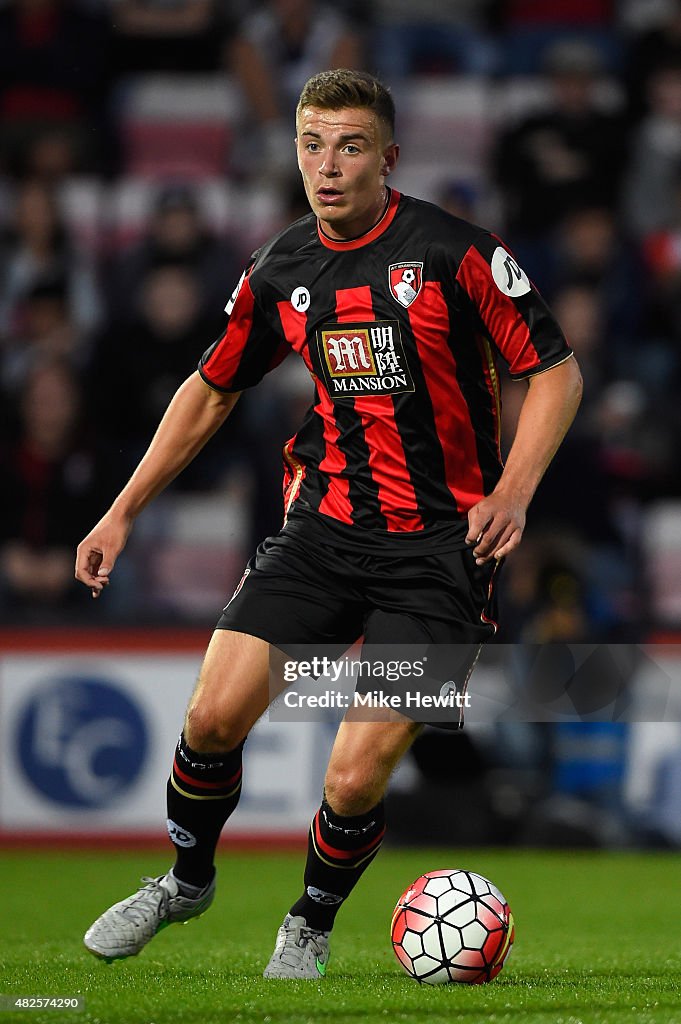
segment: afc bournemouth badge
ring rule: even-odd
[[[409,307],[417,297],[422,287],[423,262],[403,262],[390,265],[388,269],[389,285],[391,293],[396,300],[405,308]]]

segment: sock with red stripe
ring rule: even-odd
[[[211,880],[214,873],[213,863],[216,846],[223,826],[236,807],[241,793],[243,743],[230,752],[206,754],[192,751],[182,733],[176,749],[172,771],[167,786],[168,833],[176,851],[176,863],[172,871],[177,880],[190,886],[204,888]]]
[[[366,814],[355,816],[343,816],[336,814],[325,799],[311,824],[308,842],[308,852],[304,877],[305,891],[289,912],[292,916],[304,916],[309,927],[317,930],[330,931],[338,910],[378,852],[385,832],[383,800]]]

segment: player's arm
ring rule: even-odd
[[[239,392],[223,393],[211,388],[196,371],[178,389],[163,417],[147,451],[129,481],[115,500],[109,510],[77,548],[75,577],[91,589],[93,597],[98,597],[108,582],[116,560],[124,546],[137,516],[188,465],[225,421],[238,400]]]
[[[515,437],[501,477],[493,492],[475,505],[469,512],[468,543],[475,544],[474,553],[478,564],[507,555],[519,545],[524,528],[527,508],[543,475],[550,463],[574,418],[580,403],[582,391],[582,378],[576,361],[573,355],[562,363],[529,377],[527,394],[522,405]]]

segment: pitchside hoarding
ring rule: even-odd
[[[20,652],[0,654],[0,832],[165,836],[165,789],[174,747],[201,659],[201,653],[82,653],[33,654]],[[333,739],[333,727],[318,723],[275,724],[264,719],[253,730],[244,750],[245,785],[242,799],[230,827],[233,836],[303,836],[319,803],[324,769]]]
[[[173,750],[198,670],[206,637],[188,638],[180,633],[138,634],[70,634],[3,636],[0,651],[0,837],[41,834],[47,837],[163,838],[165,834],[165,791]],[[518,670],[519,651],[509,652],[507,671],[500,646],[485,648],[476,669],[465,713],[469,735],[531,716],[532,721],[559,722],[574,706],[585,704],[581,720],[591,724],[590,735],[562,730],[564,773],[605,768],[602,763],[615,740],[620,767],[626,772],[626,799],[634,813],[646,815],[658,801],[657,818],[681,820],[681,808],[664,796],[675,771],[681,772],[681,645],[667,645],[633,650],[577,649],[561,652],[560,665],[570,662],[572,677],[557,687],[555,661],[547,679],[535,669],[549,654],[544,649],[531,665],[526,648]],[[304,838],[311,817],[319,803],[325,768],[337,726],[348,705],[321,701],[320,694],[342,693],[337,677],[297,671],[307,665],[300,652],[289,686],[251,733],[244,750],[244,786],[242,800],[226,831],[232,839]],[[416,768],[407,760],[392,784],[407,790]],[[622,729],[597,732],[592,725],[605,716],[604,721],[621,725]],[[633,663],[636,669],[631,675],[602,668]],[[603,691],[594,710],[594,677]],[[522,676],[522,703],[513,687]],[[382,692],[386,681],[379,677],[371,682]],[[410,675],[406,692],[410,695],[416,684]],[[351,702],[354,680],[345,698]]]

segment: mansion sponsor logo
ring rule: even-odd
[[[372,322],[323,325],[318,334],[318,346],[324,377],[332,397],[352,396],[381,393],[396,394],[414,392],[414,386],[405,355],[398,321],[384,320]]]

